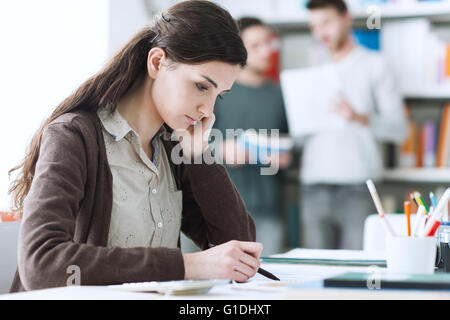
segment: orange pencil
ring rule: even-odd
[[[408,237],[412,236],[411,235],[411,219],[410,221],[411,213],[411,203],[409,201],[405,201],[404,204],[404,209],[407,220],[407,227]]]

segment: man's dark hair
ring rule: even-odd
[[[328,8],[330,7],[335,9],[341,14],[345,14],[349,11],[348,10],[346,3],[342,0],[309,0],[306,6],[309,10],[319,9]]]
[[[266,26],[263,21],[258,18],[254,17],[241,17],[241,18],[237,20],[237,23],[241,34],[246,29],[250,27],[257,26]]]

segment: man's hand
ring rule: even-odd
[[[354,109],[347,100],[341,92],[340,94],[338,94],[337,98],[333,106],[332,111],[338,115],[351,122],[357,122],[366,127],[369,123],[369,117],[366,115],[356,113]]]

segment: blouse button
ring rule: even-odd
[[[152,189],[152,191],[151,191],[153,195],[156,195],[157,194],[157,190],[156,189]]]

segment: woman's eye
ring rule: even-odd
[[[199,91],[204,91],[208,90],[208,88],[199,83],[197,83],[196,86]]]
[[[224,99],[223,95],[218,95],[218,97],[221,101],[222,100]]]

